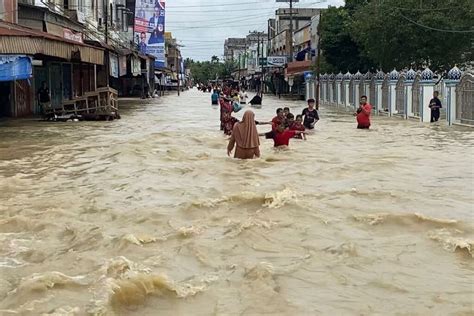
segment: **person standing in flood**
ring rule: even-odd
[[[357,128],[360,129],[369,129],[371,125],[370,118],[372,107],[367,101],[367,96],[363,95],[360,99],[360,105],[355,114],[354,115],[356,116],[358,124]]]
[[[433,95],[433,99],[431,99],[429,106],[429,107],[431,110],[431,118],[430,122],[436,122],[439,120],[440,114],[440,110],[442,107],[441,101],[439,99],[439,93],[438,91],[434,91]]]
[[[314,99],[310,99],[306,102],[308,102],[308,107],[303,110],[302,115],[304,117],[303,124],[306,129],[314,129],[315,124],[320,120],[318,112],[315,108],[315,101]]]
[[[255,114],[249,110],[244,113],[242,121],[234,125],[233,131],[227,148],[227,152],[230,157],[230,155],[235,146],[234,158],[243,159],[252,159],[260,157],[260,152],[259,148],[260,144],[258,133],[255,122]]]
[[[37,93],[37,96],[40,107],[40,110],[43,115],[47,113],[45,112],[51,108],[51,95],[48,87],[47,86],[46,81],[42,81],[41,86]]]

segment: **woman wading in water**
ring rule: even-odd
[[[246,111],[241,122],[235,124],[232,133],[228,146],[227,151],[230,157],[232,150],[236,147],[235,151],[234,158],[245,159],[252,159],[260,157],[260,153],[259,146],[260,145],[259,138],[255,122],[255,114],[251,111]]]

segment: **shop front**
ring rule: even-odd
[[[104,63],[104,50],[81,43],[78,39],[67,39],[21,26],[4,23],[0,21],[0,55],[4,61],[11,56],[24,56],[20,58],[22,66],[14,68],[14,75],[21,69],[29,69],[29,74],[10,81],[8,88],[5,79],[0,86],[0,92],[11,91],[2,97],[5,103],[0,110],[2,116],[17,117],[22,117],[41,113],[37,92],[44,82],[49,91],[51,108],[63,108],[65,103],[69,103],[89,92],[97,90],[97,66]]]
[[[32,92],[32,88],[29,80],[32,75],[32,70],[31,57],[24,55],[0,55],[0,117],[9,117],[25,115],[29,114],[30,109],[28,107]]]

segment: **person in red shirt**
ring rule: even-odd
[[[278,126],[274,132],[273,138],[274,142],[274,147],[289,146],[289,140],[298,134],[302,134],[306,133],[304,131],[290,130],[285,128],[285,124],[283,123]]]
[[[296,118],[296,120],[291,123],[289,127],[290,130],[299,131],[305,132],[305,128],[303,124],[303,119],[302,115],[297,115]],[[299,134],[294,136],[294,138],[307,140],[306,139],[306,135],[303,133],[304,134]]]
[[[285,123],[285,117],[284,112],[282,108],[278,108],[276,111],[277,116],[272,119],[272,129],[274,130],[280,125],[283,123]]]
[[[370,117],[372,109],[372,107],[367,101],[367,96],[363,95],[360,99],[360,105],[355,114],[354,115],[356,116],[358,124],[357,128],[360,129],[369,129],[371,125],[370,121]]]

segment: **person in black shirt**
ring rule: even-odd
[[[262,105],[262,99],[258,93],[257,94],[257,95],[253,97],[251,101],[249,103],[252,105]]]
[[[431,110],[431,122],[436,122],[439,120],[440,114],[440,108],[442,108],[442,106],[441,102],[438,97],[439,96],[439,92],[438,91],[434,91],[433,98],[430,102],[429,107]]]
[[[51,101],[50,92],[47,86],[45,81],[43,81],[40,88],[37,93],[38,102],[39,102],[41,109],[41,111],[44,115],[47,108],[50,108]]]
[[[303,109],[302,115],[304,118],[303,125],[308,129],[314,129],[315,124],[319,121],[319,117],[318,112],[315,108],[315,100],[313,99],[309,99],[308,102],[308,108]]]

